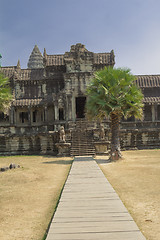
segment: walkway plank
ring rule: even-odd
[[[47,240],[145,240],[145,238],[140,231],[125,207],[112,187],[92,157],[75,157],[73,164],[66,183],[57,209],[53,219],[48,233]]]

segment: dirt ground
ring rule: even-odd
[[[123,160],[115,162],[107,163],[106,162],[107,157],[97,157],[97,162],[109,181],[116,191],[134,219],[144,235],[147,240],[160,240],[160,150],[139,150],[137,151],[127,151],[123,152]]]
[[[57,158],[38,156],[15,156],[13,157],[0,157],[0,167],[9,166],[10,163],[15,163],[20,165],[21,167],[13,170],[9,170],[6,172],[0,172],[0,240],[42,240],[57,203],[61,191],[69,171],[72,160],[71,158]],[[97,157],[97,162],[118,194],[145,236],[147,240],[160,240],[160,210],[159,206],[160,200],[160,150],[143,150],[141,151],[127,151],[123,152],[124,159],[116,162],[108,163],[106,162],[107,157]]]
[[[57,158],[38,156],[15,156],[13,157],[0,157],[0,167],[10,166],[8,165],[11,163],[19,164],[21,167],[13,170],[9,170],[5,172],[0,172],[0,240],[42,240],[57,203],[61,191],[69,171],[71,164],[71,158]]]

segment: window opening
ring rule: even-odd
[[[28,121],[28,112],[20,112],[20,119],[21,123],[25,123],[24,122]]]

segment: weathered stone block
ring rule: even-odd
[[[108,141],[97,141],[99,142],[94,142],[95,151],[96,155],[108,154],[109,152],[110,146],[110,142]]]

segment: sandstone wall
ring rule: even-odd
[[[6,155],[25,154],[29,155],[40,154],[47,154],[56,155],[57,153],[57,149],[55,145],[56,142],[58,142],[58,132],[47,132],[49,133],[25,134],[0,134],[0,155]]]
[[[23,129],[18,128],[14,129],[12,127],[12,133],[6,128],[0,128],[0,155],[27,154],[31,155],[34,154],[47,154],[56,155],[57,153],[56,143],[59,142],[59,135],[57,131],[41,132],[46,128],[42,127],[38,129],[32,129],[32,133],[30,133],[29,129]],[[121,129],[120,137],[121,141],[121,149],[139,149],[160,148],[160,128],[153,128],[147,129],[143,128],[141,129]],[[110,140],[111,135],[109,129],[106,129],[107,140]],[[70,142],[70,132],[66,132],[67,142]],[[27,131],[28,130],[28,134]]]

